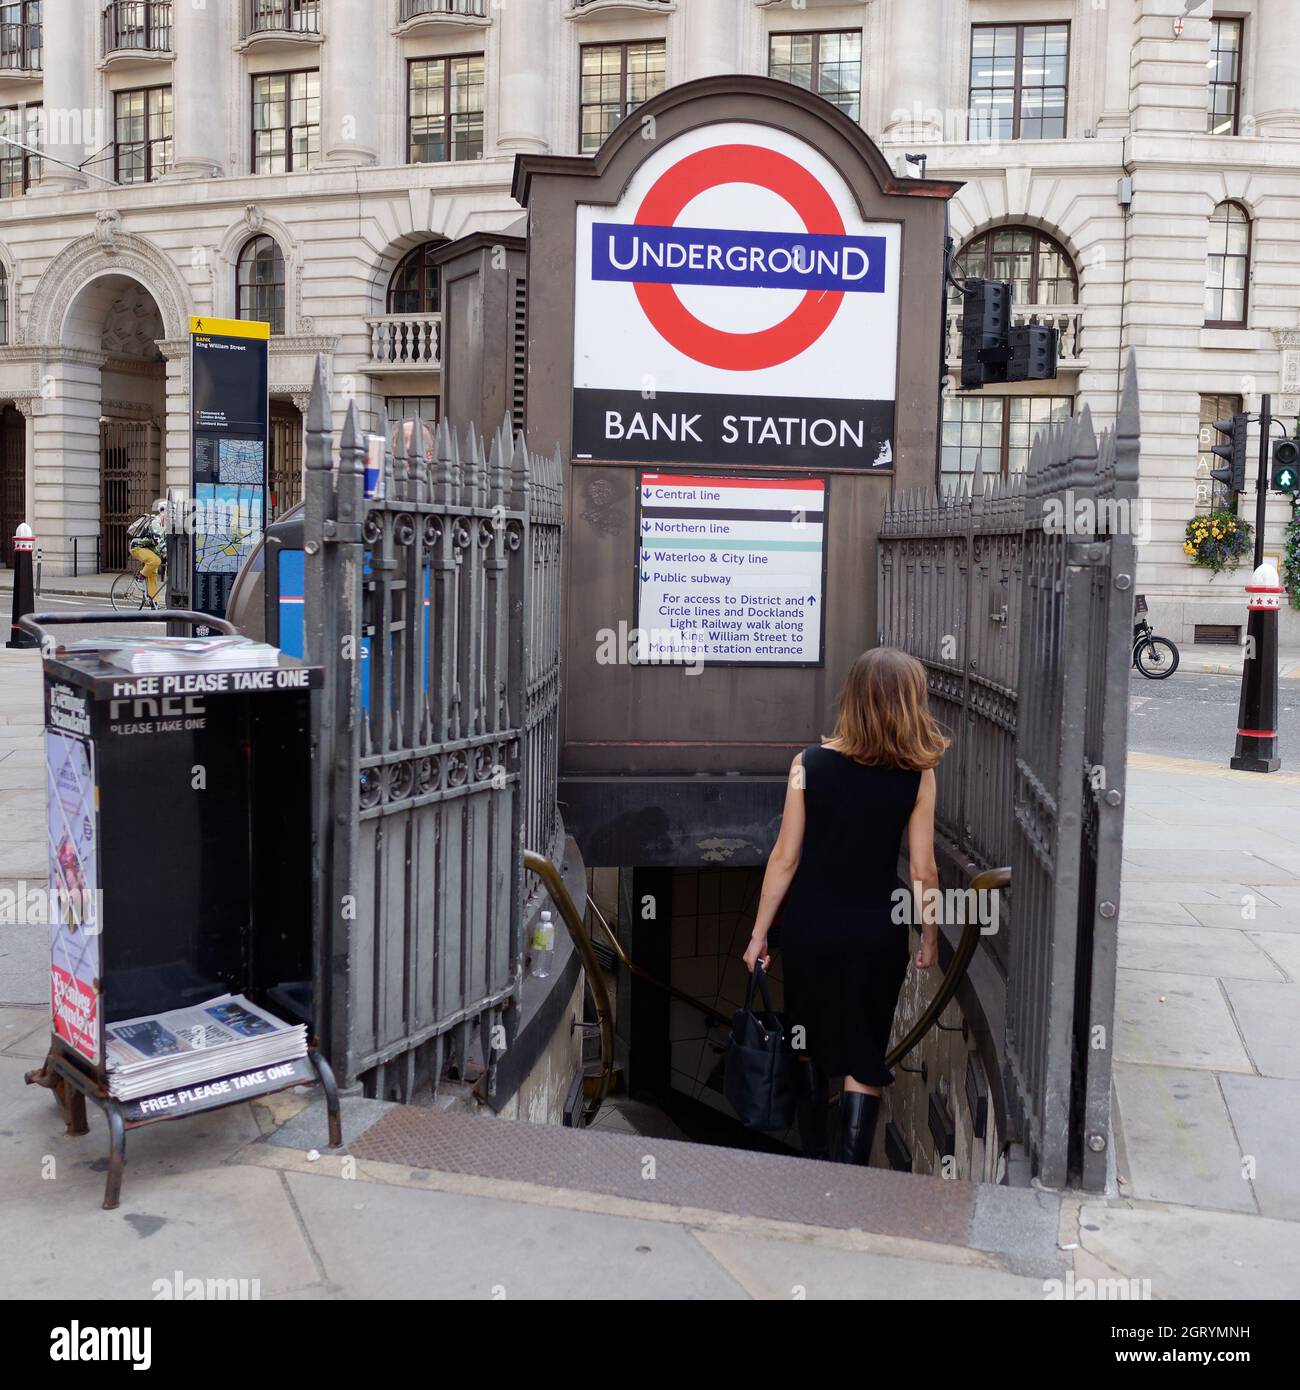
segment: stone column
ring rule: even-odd
[[[57,4],[44,6],[43,33],[43,146],[50,159],[44,160],[41,187],[59,192],[81,188],[96,182],[68,165],[77,166],[112,138],[111,112],[91,109],[91,88],[95,57],[94,25],[98,10],[93,5]]]
[[[188,496],[191,480],[190,383],[190,341],[188,337],[183,339],[159,341],[158,346],[165,359],[166,383],[166,398],[162,446],[162,479],[164,490],[170,488],[180,495]]]
[[[499,87],[497,146],[501,151],[544,152],[548,151],[549,103],[554,79],[550,47],[555,26],[551,6],[535,3],[511,3],[494,10],[499,31],[498,55]]]
[[[185,2],[173,5],[173,163],[170,178],[206,178],[226,173],[228,108],[228,36],[225,26],[225,7],[211,3],[200,6]]]
[[[1300,136],[1300,27],[1299,18],[1294,5],[1263,4],[1257,7],[1255,20],[1246,22],[1244,33],[1248,53],[1253,46],[1255,53],[1255,89],[1246,109],[1253,114],[1256,131],[1267,136]]]
[[[74,352],[48,363],[45,380],[54,388],[32,423],[33,491],[28,507],[29,521],[44,552],[44,567],[47,577],[72,573],[72,536],[82,537],[84,546],[100,533],[100,430],[102,357],[88,352]]]
[[[335,165],[377,164],[380,145],[379,126],[381,103],[381,57],[391,39],[384,24],[376,22],[380,8],[372,4],[347,3],[322,6],[324,39],[321,67],[321,150],[323,162]]]
[[[740,39],[739,28],[741,7],[730,0],[692,0],[684,6],[686,80],[720,74],[728,74],[738,72]],[[762,60],[766,68],[766,53]]]
[[[1104,14],[1104,40],[1102,48],[1104,59],[1103,105],[1098,120],[1098,128],[1102,130],[1127,130],[1129,123],[1130,78],[1131,51],[1134,38],[1134,0],[1111,0]]]
[[[889,57],[883,114],[885,139],[900,141],[944,139],[945,116],[946,8],[949,0],[892,0],[887,16]]]
[[[1135,133],[1175,133],[1204,136],[1207,128],[1207,68],[1210,32],[1209,7],[1184,15],[1184,0],[1139,0],[1130,59],[1131,130]],[[1180,34],[1175,32],[1175,20],[1183,20]]]

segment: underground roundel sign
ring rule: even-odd
[[[696,129],[661,145],[644,161],[615,206],[581,205],[577,217],[574,359],[574,452],[576,457],[729,464],[808,464],[880,470],[892,468],[899,301],[900,224],[864,222],[843,176],[816,148],[785,132],[738,121]]]

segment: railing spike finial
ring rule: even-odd
[[[323,435],[330,433],[331,425],[328,381],[324,355],[318,352],[315,362],[306,425],[307,434]]]
[[[1125,364],[1120,406],[1114,426],[1115,448],[1115,481],[1130,492],[1138,479],[1140,420],[1138,376],[1135,351],[1131,348]]]
[[[363,471],[362,457],[365,450],[358,409],[355,398],[351,398],[348,403],[340,442],[339,473],[359,473]]]

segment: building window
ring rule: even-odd
[[[440,417],[440,397],[433,395],[419,395],[415,396],[389,396],[384,400],[391,436],[399,423],[417,419],[429,426],[436,426]]]
[[[118,183],[136,183],[154,180],[169,167],[172,159],[172,89],[167,86],[116,92],[114,100],[114,177]]]
[[[1050,422],[1069,418],[1073,411],[1073,397],[1048,395],[1014,396],[974,393],[947,396],[944,403],[941,452],[941,485],[944,490],[957,490],[963,485],[972,486],[977,465],[984,480],[1026,470],[1034,436]]]
[[[1226,439],[1212,428],[1215,421],[1227,421],[1244,409],[1241,395],[1225,394],[1201,394],[1200,399],[1196,477],[1196,507],[1201,508],[1237,512],[1239,496],[1226,485],[1210,477],[1211,470],[1225,465],[1226,461],[1211,452],[1212,446],[1222,443]]]
[[[663,91],[666,80],[666,46],[663,40],[583,45],[580,56],[580,149],[585,154],[598,149],[621,120],[640,105]]]
[[[311,168],[320,151],[320,97],[319,74],[316,70],[254,76],[252,169],[254,173],[288,173]]]
[[[408,65],[408,163],[422,163],[478,159],[482,157],[484,140],[484,56],[479,54],[462,57],[413,60]]]
[[[274,238],[267,235],[259,235],[247,241],[240,253],[237,265],[237,318],[269,323],[272,334],[283,334],[285,330],[286,274],[283,254]]]
[[[1208,97],[1207,102],[1207,133],[1233,136],[1239,133],[1240,83],[1243,21],[1239,19],[1213,19],[1211,25]]]
[[[1064,138],[1066,126],[1069,24],[984,24],[972,26],[970,77],[970,139],[982,140],[1041,139]]]
[[[43,0],[12,0],[0,4],[0,69],[38,72],[42,71],[42,53],[43,31],[42,18]]]
[[[1248,215],[1239,204],[1229,201],[1218,204],[1210,220],[1205,300],[1205,321],[1207,326],[1228,327],[1244,327],[1246,323],[1251,227]]]
[[[41,149],[41,127],[42,107],[39,103],[0,109],[0,157],[0,197],[21,196],[41,179],[41,160],[39,154],[27,152]],[[19,141],[17,145],[8,143],[9,139]]]
[[[7,273],[4,266],[0,263],[0,345],[9,344],[9,306]]]
[[[971,239],[954,260],[954,273],[959,278],[968,276],[1012,283],[1012,309],[1033,305],[1066,305],[1077,303],[1077,276],[1070,256],[1053,238],[1035,229],[1026,227],[1002,227]],[[961,304],[960,292],[950,287],[950,302]]]
[[[861,84],[861,31],[850,31],[774,34],[770,36],[768,76],[798,85],[823,97],[839,108],[854,121],[858,121]]]
[[[439,271],[432,258],[445,243],[435,240],[423,243],[406,254],[393,272],[388,285],[386,311],[390,314],[436,314],[439,310]]]

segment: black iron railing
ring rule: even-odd
[[[320,34],[320,0],[246,0],[245,31],[246,35],[272,33],[299,33],[315,35]]]
[[[104,9],[102,18],[103,28],[103,50],[106,55],[118,51],[168,52],[172,42],[172,0],[112,0]]]
[[[487,12],[487,0],[401,0],[400,18],[402,22],[426,16],[451,15],[484,18]]]
[[[15,70],[37,72],[42,71],[42,25],[38,23],[0,23],[0,70]]]

